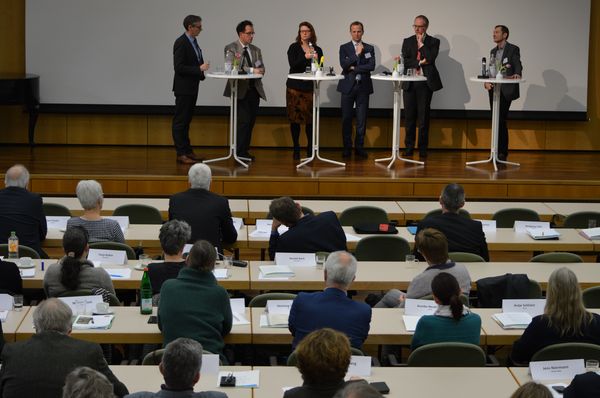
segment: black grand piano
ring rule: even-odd
[[[39,90],[39,75],[29,74],[0,74],[0,105],[23,105],[29,114],[29,128],[28,130],[29,144],[33,146],[34,142],[35,127],[38,116],[40,99]]]

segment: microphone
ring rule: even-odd
[[[486,58],[484,57],[482,58],[481,71],[481,75],[478,77],[483,78],[489,77],[487,75],[487,67]]]

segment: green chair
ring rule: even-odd
[[[162,216],[159,210],[152,206],[141,204],[128,204],[119,206],[113,211],[113,216],[128,216],[130,224],[162,224],[163,222]]]
[[[86,296],[90,296],[94,295],[90,289],[76,289],[78,290],[73,290],[67,291],[57,296],[58,297],[67,297]],[[112,306],[121,306],[121,302],[119,300],[114,294],[110,293],[109,294],[109,305]]]
[[[297,366],[297,355],[295,351],[288,356],[287,361],[287,366]],[[356,356],[365,356],[363,352],[359,349],[352,347],[351,348],[351,355]]]
[[[358,261],[404,261],[406,255],[411,253],[410,244],[403,238],[398,236],[384,235],[377,235],[373,236],[368,236],[358,241],[354,255]]]
[[[407,362],[407,366],[418,367],[484,367],[486,364],[486,356],[483,350],[479,346],[472,344],[455,342],[430,343],[414,350],[410,355]]]
[[[496,224],[497,228],[513,228],[515,221],[540,221],[538,213],[533,210],[529,209],[521,208],[509,208],[500,210],[495,213],[491,219],[496,220]]]
[[[469,307],[470,305],[468,296],[464,294],[460,294],[460,299],[465,306]],[[422,300],[434,300],[433,295],[434,294],[430,294],[419,298]]]
[[[435,216],[443,214],[442,209],[436,209],[428,212],[423,218],[424,219],[425,219],[431,216]],[[471,219],[470,213],[466,210],[462,208],[458,210],[459,215],[465,218]]]
[[[274,292],[272,293],[268,293],[260,294],[251,299],[248,305],[251,308],[262,308],[266,307],[267,301],[270,300],[292,300],[296,298],[296,294],[290,293],[280,293]]]
[[[579,343],[574,342],[570,343],[565,343],[555,344],[542,348],[533,355],[531,361],[545,361],[560,360],[579,359],[583,358],[585,360],[591,359],[600,360],[600,345],[585,343]]]
[[[61,204],[53,203],[43,203],[43,211],[45,216],[66,216],[71,217],[72,215],[69,209],[65,206]]]
[[[303,206],[301,206],[302,213],[305,215],[314,215],[314,211],[311,209],[307,207]],[[265,218],[268,219],[272,219],[273,217],[270,211],[266,214]]]
[[[378,207],[370,206],[357,206],[348,208],[341,213],[338,218],[342,226],[351,226],[362,223],[374,223],[379,224],[384,223],[388,223],[389,219],[386,211]]]
[[[123,243],[115,242],[96,242],[89,244],[90,249],[116,250],[125,251],[127,254],[127,260],[136,260],[136,255],[133,249],[128,245]]]
[[[448,252],[448,256],[452,261],[461,263],[468,262],[485,262],[485,259],[478,255],[473,253],[463,252],[450,252],[449,254]]]
[[[600,286],[591,287],[583,290],[582,295],[584,304],[586,308],[600,308]]]
[[[145,355],[142,361],[142,366],[155,366],[160,364],[165,350],[166,349],[163,348],[152,351]],[[203,355],[214,355],[210,351],[203,350]],[[219,365],[223,365],[221,358],[219,361]]]
[[[567,216],[564,221],[563,226],[565,228],[573,228],[586,229],[589,227],[588,220],[595,220],[597,226],[600,226],[600,212],[585,211],[583,212],[579,212],[573,213]]]
[[[533,257],[528,261],[532,262],[555,263],[582,263],[583,259],[578,255],[573,253],[565,252],[550,252],[537,255]]]
[[[19,245],[19,254],[18,252],[19,257],[30,257],[33,259],[39,259],[41,258],[38,252],[31,248],[27,246],[23,245]],[[8,255],[8,244],[0,244],[0,255],[7,259]]]

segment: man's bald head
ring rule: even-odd
[[[30,176],[28,170],[24,166],[20,164],[16,164],[8,169],[5,175],[5,187],[14,187],[27,188],[29,181]]]

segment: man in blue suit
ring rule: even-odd
[[[300,292],[292,304],[289,317],[289,329],[294,337],[292,345],[293,350],[301,340],[312,331],[323,328],[331,328],[344,333],[348,336],[352,347],[360,348],[367,337],[370,327],[372,309],[367,304],[350,299],[347,295],[347,291],[350,285],[355,278],[357,263],[356,259],[350,253],[343,251],[330,253],[324,266],[324,275],[326,287],[323,292],[304,293]]]
[[[351,155],[352,145],[352,126],[353,108],[356,103],[356,122],[355,151],[356,157],[365,160],[368,156],[364,148],[364,138],[366,130],[366,121],[369,102],[369,96],[374,92],[370,74],[375,68],[375,54],[373,46],[362,42],[362,37],[364,32],[363,23],[356,21],[350,24],[351,41],[340,46],[339,53],[340,63],[344,79],[339,81],[337,89],[341,94],[343,148],[343,157],[348,159]]]

